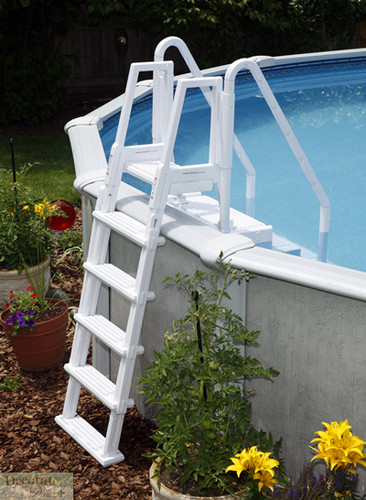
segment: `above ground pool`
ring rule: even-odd
[[[364,229],[366,220],[366,57],[279,65],[263,70],[268,82],[330,200],[331,212],[328,261],[342,266],[366,271],[366,233]],[[256,170],[255,218],[272,226],[275,233],[285,237],[302,248],[302,255],[309,256],[316,253],[318,241],[319,203],[284,138],[257,86],[249,73],[243,72],[237,77],[235,132]],[[175,161],[180,164],[191,164],[207,161],[207,120],[208,106],[200,91],[190,92],[181,120],[175,151]],[[144,125],[151,122],[151,97],[147,95],[135,103],[128,135],[128,144],[143,144],[151,141],[151,128]],[[243,167],[234,155],[231,206],[245,212],[246,175]],[[107,157],[115,136],[119,113],[107,119],[100,133]]]

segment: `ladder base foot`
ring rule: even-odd
[[[88,422],[78,415],[72,418],[66,418],[60,415],[55,418],[56,423],[62,428],[83,448],[104,467],[122,462],[125,458],[123,454],[117,450],[115,454],[106,456],[104,453],[105,437],[101,434],[92,426]]]

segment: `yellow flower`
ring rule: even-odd
[[[51,204],[52,203],[46,200],[48,199],[44,199],[41,203],[35,205],[34,208],[35,212],[39,215],[44,218],[46,218],[52,215],[56,212],[57,212],[57,207]]]
[[[228,466],[225,472],[233,471],[236,472],[238,477],[240,477],[241,471],[242,473],[245,469],[240,459],[236,458],[229,458],[232,460],[233,464],[233,465]]]
[[[259,493],[264,485],[273,491],[273,484],[278,484],[277,480],[273,478],[274,472],[272,471],[263,470],[253,475],[253,479],[257,479],[259,480],[258,487]]]
[[[229,459],[234,463],[226,468],[226,472],[232,471],[236,472],[238,477],[240,477],[241,472],[246,471],[252,474],[253,479],[259,479],[258,488],[260,492],[264,485],[272,489],[272,484],[276,484],[277,482],[274,478],[274,473],[273,468],[278,466],[280,464],[277,460],[269,458],[271,454],[270,452],[264,453],[256,448],[258,447],[254,446],[249,449],[243,449],[241,453],[235,455],[235,457]]]
[[[323,422],[323,425],[326,427],[326,431],[316,431],[319,437],[312,440],[311,443],[318,442],[318,449],[311,447],[317,453],[312,460],[319,458],[324,460],[330,470],[337,469],[341,467],[351,473],[355,473],[355,467],[359,464],[366,466],[366,462],[361,461],[366,455],[362,452],[366,442],[355,436],[350,431],[351,427],[346,420],[342,422],[331,422],[331,424]]]

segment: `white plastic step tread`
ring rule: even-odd
[[[106,377],[92,366],[87,364],[83,366],[74,366],[67,362],[64,367],[65,371],[73,377],[108,407],[112,410],[116,410],[118,402],[115,399],[115,390],[116,386]]]
[[[126,163],[124,171],[150,184],[153,184],[156,174],[157,168],[161,165],[160,161],[146,161],[142,162],[136,162]]]
[[[132,241],[141,246],[146,246],[147,240],[145,232],[146,230],[146,226],[133,218],[121,212],[107,212],[93,211],[93,217],[101,222],[114,231],[125,236]],[[161,236],[158,239],[157,245],[161,246],[165,244],[165,238]]]
[[[114,456],[108,456],[104,455],[105,437],[101,434],[83,418],[77,415],[73,418],[64,418],[61,414],[55,418],[56,423],[62,428],[92,456],[105,467],[122,462],[125,457],[119,450]]]
[[[114,352],[123,357],[126,356],[128,351],[125,345],[125,341],[126,333],[110,321],[101,315],[87,316],[77,312],[74,317],[75,320],[98,338],[107,346],[113,350]],[[144,353],[144,349],[143,346],[137,346],[137,354],[140,355]]]
[[[84,269],[89,272],[98,279],[118,292],[133,302],[137,299],[137,294],[135,285],[137,281],[132,277],[112,264],[92,264],[87,261],[84,265]],[[146,300],[154,300],[155,296],[153,292],[149,291],[147,294]]]

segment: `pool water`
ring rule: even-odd
[[[331,202],[331,215],[328,260],[336,264],[366,271],[366,152],[366,60],[360,59],[355,63],[348,61],[329,61],[325,64],[305,64],[266,70],[266,77],[275,95]],[[255,217],[262,222],[272,225],[276,233],[313,252],[317,252],[319,216],[319,203],[254,82],[246,72],[237,78],[235,132],[256,169],[256,188]],[[175,150],[175,160],[181,164],[190,164],[207,161],[208,151],[208,107],[200,92],[194,91],[185,106],[180,125]],[[151,142],[151,127],[146,126],[151,110],[150,98],[135,105],[133,122],[128,134],[128,144]],[[232,207],[245,212],[245,197],[246,177],[244,169],[234,154]],[[114,138],[118,116],[107,123],[101,134],[107,156]]]

